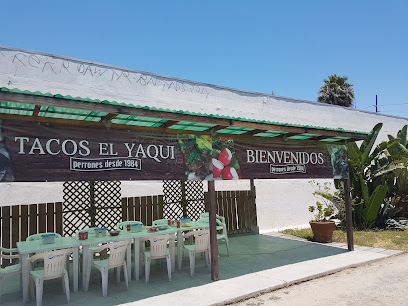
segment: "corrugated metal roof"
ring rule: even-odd
[[[189,115],[213,118],[220,118],[245,122],[249,122],[291,127],[299,127],[311,129],[316,129],[339,132],[345,132],[366,135],[370,133],[340,129],[336,129],[318,126],[285,123],[265,120],[258,120],[247,118],[228,116],[216,114],[197,113],[184,110],[179,110],[122,103],[116,101],[112,101],[78,97],[73,97],[68,95],[45,93],[38,91],[21,90],[16,88],[1,87],[0,91],[7,92],[69,100],[115,105],[147,110]],[[91,111],[49,106],[41,106],[37,115],[44,117],[89,121],[100,122],[109,113],[103,112]],[[169,120],[146,117],[134,116],[122,114],[117,114],[111,121],[112,123],[128,125],[133,125],[151,127],[160,127],[168,122]],[[35,105],[31,104],[10,102],[0,102],[0,113],[31,116],[36,112]],[[175,129],[197,131],[207,131],[216,125],[213,124],[197,123],[185,121],[180,121],[167,128]],[[236,134],[243,134],[253,130],[253,129],[242,127],[226,127],[217,131],[217,133]],[[263,137],[273,137],[282,135],[285,132],[276,132],[272,130],[261,132],[253,135]],[[299,137],[294,136],[288,137],[294,139],[308,139],[321,135],[317,134],[306,134]],[[338,141],[346,139],[337,137],[327,141]]]

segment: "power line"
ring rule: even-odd
[[[381,113],[400,113],[402,112],[397,110],[395,111],[381,111]]]
[[[400,103],[386,104],[378,104],[378,106],[386,106],[401,105],[408,105],[408,101],[407,103]]]

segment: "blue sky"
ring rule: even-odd
[[[0,45],[38,51],[98,62],[229,87],[314,101],[324,78],[331,74],[346,75],[354,86],[357,108],[375,112],[375,95],[378,95],[379,111],[386,114],[408,117],[408,98],[406,92],[408,85],[408,1],[302,1],[248,1],[234,0],[176,1],[33,1],[0,0],[2,27]]]

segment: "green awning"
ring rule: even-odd
[[[35,91],[35,92],[13,88],[1,87],[0,91],[5,92],[22,94],[36,96],[49,97],[61,99],[113,105],[117,105],[147,110],[212,118],[219,118],[245,122],[259,123],[271,125],[272,130],[263,131],[253,134],[253,136],[264,137],[275,137],[280,136],[286,133],[281,131],[274,131],[272,126],[299,127],[307,129],[324,130],[328,131],[352,133],[362,136],[368,135],[370,133],[306,125],[285,123],[263,120],[259,120],[214,114],[198,113],[182,110],[173,110],[169,109],[123,103],[112,101],[69,96],[69,95],[54,94]],[[41,106],[39,108],[32,104],[0,101],[0,113],[13,115],[30,116],[35,115],[41,117],[65,119],[98,122],[103,122],[109,114],[108,112],[102,112],[50,106]],[[171,129],[187,130],[194,131],[209,131],[217,125],[213,124],[199,123],[185,121],[171,122],[165,119],[118,114],[113,116],[110,120],[114,124],[151,127],[165,127]],[[224,134],[239,135],[246,134],[254,130],[250,128],[233,126],[230,126],[217,129],[217,133]],[[302,133],[304,134],[294,135],[287,138],[291,139],[311,139],[322,136],[316,133]],[[349,139],[349,137],[339,137],[324,138],[320,141],[337,141]]]

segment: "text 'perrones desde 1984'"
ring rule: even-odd
[[[75,171],[85,171],[83,172],[92,171],[120,170],[132,169],[130,170],[142,170],[142,160],[137,158],[128,158],[124,157],[110,158],[96,158],[92,159],[82,158],[76,158],[70,157],[70,170]]]

